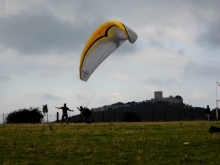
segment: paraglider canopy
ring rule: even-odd
[[[81,58],[80,61],[79,71],[80,79],[84,81],[87,81],[91,75],[102,62],[114,51],[127,40],[129,40],[129,42],[133,44],[137,39],[137,34],[132,30],[128,27],[122,23],[117,21],[108,21],[97,28],[88,40],[82,52]]]

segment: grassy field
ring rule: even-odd
[[[220,133],[209,133],[208,130],[211,125],[220,127],[220,122],[209,122],[201,121],[187,122],[151,122],[129,123],[93,123],[89,125],[83,123],[63,124],[18,124],[0,125],[0,165],[19,164],[29,164],[60,165],[64,164],[79,165],[130,165],[153,164],[157,165],[198,164],[220,164]]]

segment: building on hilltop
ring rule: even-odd
[[[163,97],[163,95],[162,91],[155,91],[154,94],[154,99],[148,100],[145,101],[148,102],[154,102],[163,101],[167,101],[171,103],[183,103],[183,101],[182,97],[178,95],[174,97],[172,96],[167,97]]]
[[[183,103],[183,101],[182,97],[177,95],[178,96],[172,97],[174,96],[170,96],[166,98],[166,96],[164,99],[162,91],[155,91],[154,94],[154,99],[143,101],[146,102],[152,102],[152,103],[160,101],[166,101],[172,103]],[[97,112],[101,111],[105,111],[111,108],[112,109],[116,109],[120,107],[126,108],[132,106],[130,105],[135,103],[137,102],[125,103],[125,104],[120,102],[115,104],[110,105],[106,105],[102,107],[94,108],[91,109],[92,111]],[[139,104],[138,102],[137,104]]]

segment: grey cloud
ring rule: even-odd
[[[6,82],[11,80],[11,77],[10,77],[6,75],[0,74],[0,82]]]
[[[208,62],[205,64],[203,64],[191,61],[191,62],[188,63],[185,67],[185,74],[186,76],[190,76],[195,78],[196,76],[197,78],[200,77],[205,78],[212,77],[214,78],[219,77],[220,73],[220,68],[219,64],[215,63]]]
[[[0,92],[4,91],[3,90],[3,89],[0,85]],[[0,95],[1,97],[1,93]]]
[[[5,96],[9,93],[7,93],[7,89],[1,86],[0,87],[0,98],[3,98],[4,100]]]
[[[95,26],[99,25],[102,21],[102,19],[98,18],[89,23],[86,19],[76,19],[79,21],[74,23],[62,20],[54,15],[50,12],[46,11],[40,11],[42,12],[30,14],[32,13],[23,12],[18,14],[5,17],[0,17],[0,44],[2,47],[9,48],[16,50],[23,54],[39,54],[56,51],[57,52],[62,53],[74,51],[81,51],[82,47],[92,32],[87,29],[95,29],[94,25]]]
[[[0,14],[1,12],[4,13],[5,9],[5,4],[6,4],[5,0],[0,0]]]
[[[163,48],[163,46],[160,42],[153,39],[151,39],[150,42],[151,45],[155,47],[162,48]]]
[[[181,48],[181,49],[178,50],[178,55],[184,55],[185,54],[185,50]]]
[[[51,95],[52,94],[45,94],[40,96],[41,99],[54,100],[61,100],[59,97]]]
[[[219,49],[220,47],[219,48],[220,42],[220,35],[219,31],[220,27],[220,16],[219,19],[214,22],[215,23],[210,24],[202,34],[200,34],[196,40],[197,42],[203,46],[207,46],[213,48]]]
[[[61,98],[47,93],[45,94],[41,95],[43,94],[28,94],[28,97],[37,97],[43,100],[61,100]]]

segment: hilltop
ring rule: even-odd
[[[163,91],[154,91],[154,98],[140,102],[135,102],[135,101],[124,103],[120,102],[109,105],[105,105],[101,107],[96,108],[92,108],[92,113],[91,120],[97,122],[111,122],[132,121],[169,121],[192,120],[205,120],[205,107],[194,107],[190,105],[183,103],[183,98],[178,95],[174,97],[172,96],[167,97],[163,97]],[[73,116],[69,118],[69,121],[75,122],[84,120],[80,113],[79,115]],[[215,109],[213,109],[211,113],[211,119],[214,119],[215,113]]]
[[[190,105],[182,103],[171,103],[167,101],[150,102],[146,102],[142,101],[144,102],[130,102],[123,104],[125,103],[120,102],[112,104],[110,108],[97,111],[97,109],[92,109],[92,113],[91,120],[97,122],[117,122],[126,121],[126,116],[131,115],[131,117],[138,117],[140,122],[141,121],[169,121],[190,120],[205,120],[205,108],[201,107],[193,107]],[[69,121],[75,122],[80,121],[82,121],[83,117],[79,114],[80,115],[73,116],[69,118]],[[105,107],[110,107],[108,106],[102,106]]]

